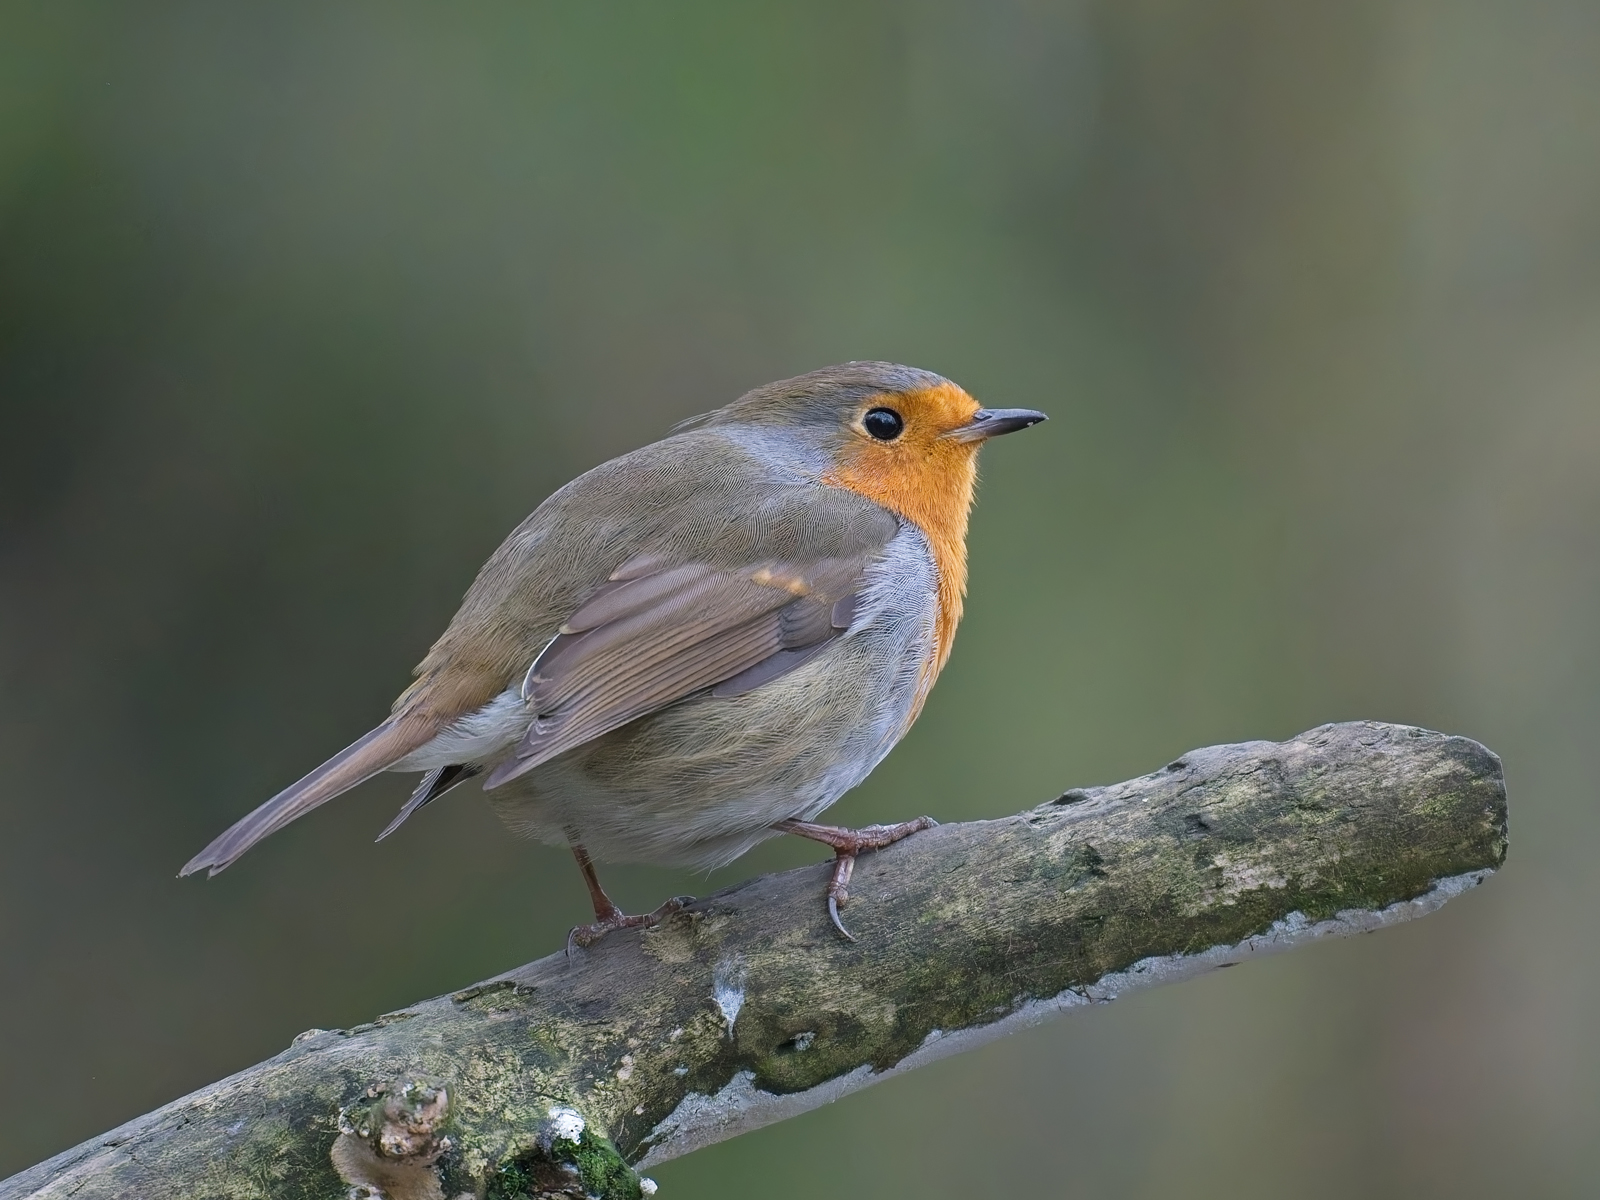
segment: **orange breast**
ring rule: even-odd
[[[979,406],[964,390],[945,382],[935,388],[882,399],[902,413],[906,423],[903,435],[892,444],[853,439],[826,482],[850,489],[916,524],[928,539],[938,576],[933,652],[924,667],[910,721],[914,721],[930,689],[949,656],[962,612],[967,577],[966,534],[975,491],[977,444],[948,440],[939,435],[967,423]]]

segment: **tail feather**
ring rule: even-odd
[[[410,797],[394,818],[375,840],[382,841],[391,834],[419,808],[430,803],[461,783],[480,774],[482,767],[469,764],[454,764],[432,770],[422,778]]]
[[[206,870],[213,876],[230,865],[255,844],[310,811],[376,775],[430,739],[438,729],[439,721],[416,714],[402,714],[378,726],[291,786],[259,806],[220,835],[181,869],[180,877]]]

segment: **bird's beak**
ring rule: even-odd
[[[981,442],[993,437],[1027,428],[1048,419],[1045,413],[1026,409],[994,409],[980,408],[967,424],[943,434],[948,439],[964,443]]]

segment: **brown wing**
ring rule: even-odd
[[[484,788],[492,789],[575,747],[695,693],[714,688],[717,695],[737,695],[797,667],[848,627],[866,557],[826,559],[804,567],[776,562],[732,571],[693,563],[660,569],[644,559],[624,565],[568,619],[529,669],[521,691],[535,718],[515,754],[490,774]]]

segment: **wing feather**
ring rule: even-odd
[[[835,618],[842,604],[846,611],[871,555],[861,554],[808,564],[770,563],[734,570],[689,563],[606,584],[580,605],[530,667],[521,690],[534,715],[529,730],[511,758],[492,771],[484,786],[490,790],[573,748],[693,694],[714,689],[717,696],[736,696],[794,669],[844,631]]]

